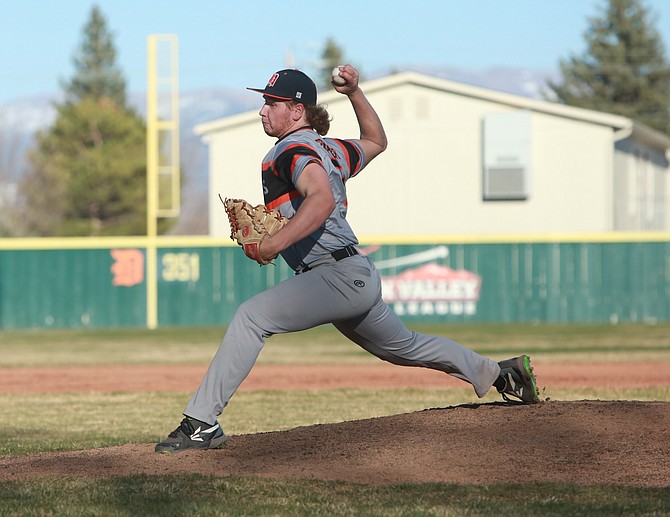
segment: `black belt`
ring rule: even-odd
[[[352,245],[350,245],[343,248],[337,250],[331,253],[331,255],[335,261],[339,261],[345,258],[357,255],[359,254],[358,250]],[[303,273],[313,269],[309,266],[306,265],[297,272]]]
[[[358,255],[358,250],[353,246],[350,245],[335,251],[331,253],[332,257],[337,261],[341,260],[348,257]]]

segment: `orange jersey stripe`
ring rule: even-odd
[[[292,190],[292,191],[277,198],[272,201],[265,206],[270,209],[277,209],[281,205],[294,199],[300,197],[300,193],[296,190]]]

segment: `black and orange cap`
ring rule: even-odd
[[[267,85],[263,89],[255,88],[246,88],[267,96],[283,100],[293,100],[309,106],[314,106],[317,102],[317,89],[315,83],[304,73],[296,69],[284,69],[273,74],[268,81]]]

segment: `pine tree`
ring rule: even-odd
[[[20,187],[24,203],[25,223],[30,233],[40,235],[119,235],[142,234],[146,233],[146,137],[144,121],[136,112],[126,106],[125,82],[115,63],[116,52],[104,18],[95,6],[84,30],[83,42],[79,53],[74,61],[76,70],[73,79],[65,87],[66,101],[56,105],[57,115],[52,126],[37,134],[37,145],[28,156],[33,170],[26,175]]]
[[[29,156],[35,172],[27,176],[23,186],[31,201],[29,222],[34,233],[41,235],[114,235],[143,234],[146,230],[146,215],[145,206],[146,178],[145,129],[141,120],[125,112],[110,100],[87,98],[76,103],[67,103],[59,106],[56,120],[49,130],[37,135],[38,147]]]
[[[112,35],[108,29],[106,20],[98,7],[94,6],[91,12],[90,18],[83,31],[83,38],[78,52],[73,58],[75,74],[68,83],[63,84],[68,102],[76,102],[87,97],[98,99],[107,98],[112,100],[119,106],[126,108],[126,84],[122,72],[116,67],[116,52]]]
[[[562,79],[559,83],[550,82],[548,86],[558,100],[566,104],[625,116],[670,135],[670,65],[666,59],[664,44],[660,35],[650,20],[650,15],[641,0],[608,0],[607,6],[601,9],[601,16],[591,18],[589,27],[585,34],[587,49],[583,56],[573,56],[559,63]]]
[[[328,38],[324,46],[321,56],[320,64],[321,64],[318,76],[321,88],[329,88],[332,78],[331,74],[334,67],[343,64],[343,50],[332,38]]]

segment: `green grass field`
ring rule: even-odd
[[[36,477],[25,481],[0,482],[0,515],[410,515],[670,515],[670,489],[639,489],[605,486],[593,488],[546,485],[504,486],[500,485],[462,486],[432,484],[383,487],[312,480],[271,480],[259,478],[156,475],[104,479]],[[175,419],[192,393],[154,393],[130,393],[0,394],[0,457],[31,452],[77,450],[133,443],[154,443],[177,424]],[[208,364],[224,331],[220,328],[142,330],[0,332],[3,354],[1,367],[131,364]],[[546,361],[629,360],[633,358],[670,361],[670,325],[565,325],[416,326],[423,332],[446,335],[481,353],[496,358],[524,352]],[[473,401],[471,389],[423,389],[238,392],[226,412],[226,432],[231,435],[293,428],[297,426],[381,416]],[[271,337],[258,362],[280,364],[366,363],[376,361],[326,326],[305,333]],[[595,386],[580,390],[559,390],[551,395],[562,400],[590,398],[670,401],[668,388],[612,390]],[[288,408],[278,414],[272,407]]]

